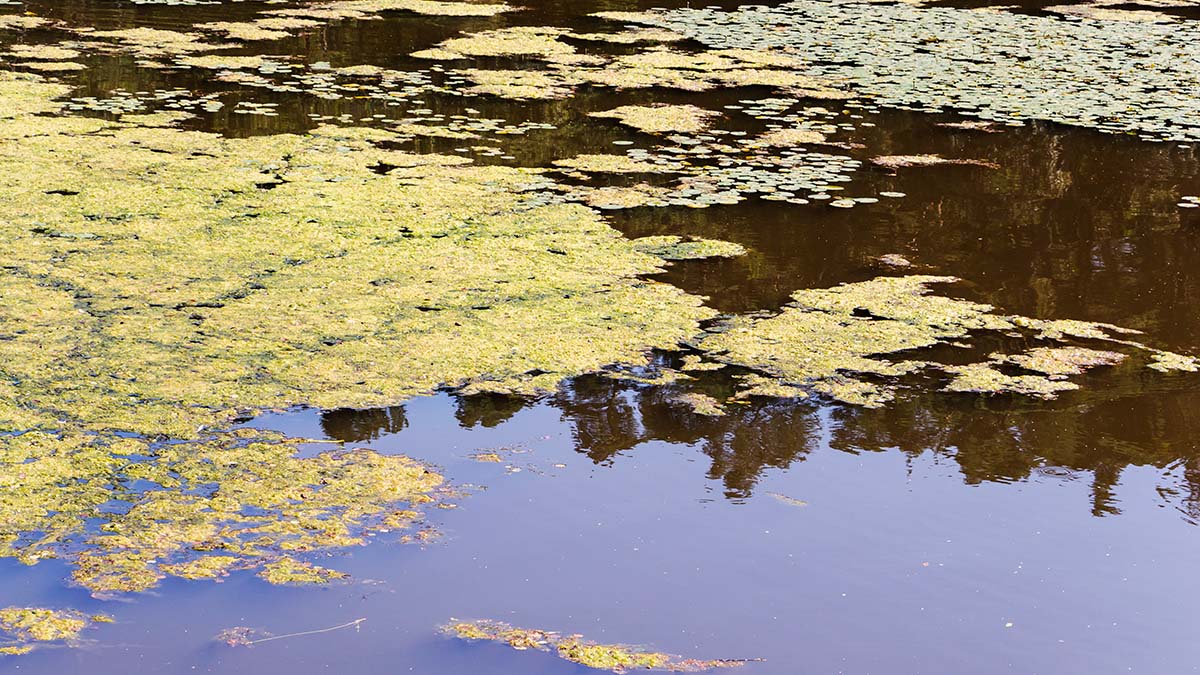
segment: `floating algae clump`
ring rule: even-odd
[[[1011,393],[1032,396],[1044,399],[1055,399],[1059,392],[1079,389],[1079,385],[1070,382],[1032,375],[1011,375],[1004,373],[989,363],[976,363],[962,366],[948,366],[944,369],[955,376],[944,390],[950,392],[975,393]]]
[[[575,48],[558,39],[570,33],[565,28],[518,26],[474,33],[463,37],[449,39],[430,49],[414,52],[413,57],[440,60],[470,58],[483,56],[534,57],[556,63],[572,63],[595,62],[594,58],[578,54]]]
[[[112,621],[107,616],[99,615],[90,617],[75,611],[40,608],[8,607],[0,610],[0,655],[17,655],[27,653],[35,648],[38,643],[61,642],[70,642],[75,640],[85,628],[93,624]]]
[[[658,670],[680,672],[691,672],[744,665],[747,660],[708,660],[682,659],[667,654],[647,651],[637,647],[598,644],[584,639],[579,635],[564,636],[554,632],[519,628],[497,621],[484,620],[472,622],[455,622],[443,627],[443,632],[454,637],[469,640],[484,640],[505,643],[519,650],[553,651],[561,658],[590,668],[618,673],[624,673],[630,670]]]
[[[1079,375],[1089,368],[1097,366],[1114,365],[1124,360],[1126,356],[1120,353],[1076,347],[1041,347],[1030,350],[1023,354],[1006,356],[1002,355],[995,355],[993,360],[1014,364],[1028,370],[1051,376]]]
[[[616,119],[622,124],[646,133],[666,133],[670,132],[697,133],[707,128],[711,119],[719,117],[719,113],[703,109],[693,105],[656,105],[650,106],[628,105],[606,111],[589,113],[591,117]]]
[[[746,253],[746,249],[740,245],[732,242],[700,238],[688,238],[672,235],[661,235],[644,237],[633,240],[634,246],[639,250],[669,260],[679,260],[700,259],[714,257],[736,257]]]
[[[260,432],[243,431],[221,435],[205,442],[152,443],[141,439],[92,435],[77,437],[31,432],[9,439],[0,448],[0,553],[31,564],[43,558],[60,558],[74,564],[74,581],[98,593],[144,590],[155,586],[162,577],[217,578],[235,569],[267,566],[265,577],[272,582],[300,564],[287,562],[290,554],[365,544],[367,532],[395,529],[420,517],[411,507],[431,502],[444,481],[441,475],[406,457],[381,455],[365,450],[329,452],[305,459],[294,456],[295,442],[265,441]]]
[[[1160,352],[1117,336],[1135,332],[1106,324],[1067,320],[1043,320],[994,314],[990,305],[929,294],[929,285],[957,281],[954,277],[917,276],[885,277],[831,288],[798,291],[777,315],[768,317],[734,317],[695,343],[718,362],[749,368],[756,373],[743,380],[744,389],[737,397],[760,396],[800,397],[807,388],[843,402],[877,408],[892,398],[895,390],[888,380],[936,365],[922,361],[894,360],[890,357],[965,339],[977,330],[1007,333],[1030,331],[1035,339],[1059,342],[1071,339],[1097,340],[1147,351],[1157,364]],[[1114,365],[1125,359],[1124,354],[1072,346],[1039,347],[1017,355],[994,354],[980,363],[937,367],[954,376],[946,391],[986,393],[1013,393],[1054,399],[1058,392],[1077,389],[1078,385],[1061,379],[1099,365]],[[1014,366],[1040,374],[1008,375],[999,366]],[[1161,359],[1189,359],[1177,354]]]
[[[324,584],[336,580],[346,578],[347,574],[288,557],[284,557],[265,565],[259,575],[270,583],[279,585],[288,584],[298,584],[303,585]]]
[[[456,72],[475,84],[464,89],[464,93],[474,95],[490,95],[510,99],[561,99],[570,96],[573,87],[581,81],[553,71],[533,70],[491,70],[470,69]]]
[[[720,401],[712,397],[698,393],[688,393],[678,396],[675,400],[687,406],[696,414],[708,416],[723,416],[725,411]]]

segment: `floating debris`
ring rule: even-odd
[[[231,647],[252,646],[263,642],[300,637],[325,633],[352,628],[358,629],[361,624],[368,619],[360,618],[355,620],[326,628],[276,635],[269,632],[243,626],[235,627],[223,630],[215,636],[215,640]]]

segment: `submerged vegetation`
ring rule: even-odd
[[[442,629],[447,635],[467,640],[482,640],[505,643],[517,650],[553,651],[561,658],[594,669],[623,673],[633,670],[652,670],[682,672],[696,672],[744,665],[748,660],[709,660],[683,659],[662,653],[647,651],[637,647],[599,644],[586,640],[581,635],[566,635],[542,630],[518,628],[498,621],[483,620],[472,622],[453,622]]]

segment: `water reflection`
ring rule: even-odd
[[[698,415],[675,398],[684,390],[671,386],[646,386],[597,375],[571,380],[561,391],[540,401],[495,395],[455,398],[455,417],[462,429],[497,427],[530,406],[550,406],[570,430],[575,450],[597,465],[618,464],[627,453],[654,441],[691,445],[708,458],[707,479],[719,482],[726,498],[737,501],[752,497],[763,475],[794,467],[825,446],[850,454],[899,450],[913,461],[927,455],[954,466],[964,484],[1018,484],[1025,481],[1086,481],[1090,486],[1088,510],[1096,517],[1121,514],[1118,488],[1123,471],[1132,465],[1162,469],[1157,497],[1192,522],[1200,522],[1200,427],[1200,391],[1166,392],[1151,396],[1112,396],[1079,394],[1069,403],[1049,407],[1002,399],[988,402],[934,395],[903,396],[886,409],[870,410],[840,406],[827,407],[812,401],[793,402],[760,400],[727,406],[728,413],[717,418]],[[400,431],[406,426],[403,409],[322,412],[320,425],[330,437],[349,442],[375,440]]]

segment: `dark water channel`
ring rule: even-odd
[[[433,517],[445,538],[422,547],[383,541],[338,555],[337,565],[357,581],[318,589],[271,587],[247,572],[217,583],[174,580],[119,605],[118,620],[80,649],[44,650],[0,665],[22,673],[588,673],[554,655],[446,639],[435,628],[450,618],[492,618],[702,658],[764,658],[740,671],[750,675],[802,674],[1185,673],[1200,671],[1200,529],[1200,378],[1101,369],[1081,379],[1082,389],[1050,402],[912,392],[882,410],[867,410],[819,402],[754,402],[712,419],[673,405],[670,389],[588,376],[541,400],[439,394],[385,410],[297,411],[256,418],[251,425],[410,455],[441,467],[469,496]],[[613,225],[627,235],[689,234],[735,241],[752,250],[745,257],[675,263],[662,277],[728,313],[777,308],[795,291],[894,273],[875,259],[901,253],[921,272],[962,277],[949,292],[1027,316],[1103,321],[1140,329],[1156,347],[1200,354],[1200,209],[1179,209],[1179,196],[1200,194],[1200,156],[1195,149],[1037,123],[992,134],[937,127],[958,117],[885,110],[875,113],[821,103],[874,124],[841,132],[850,156],[933,153],[990,160],[1000,167],[946,166],[893,172],[865,167],[853,176],[856,193],[903,192],[907,196],[844,210],[755,200],[705,209],[645,208],[610,213]],[[343,21],[300,37],[249,46],[240,52],[292,55],[300,62],[427,69],[406,55],[459,32],[511,24],[595,27],[590,10],[647,8],[660,2],[524,2],[530,9],[494,19],[387,15],[380,21]],[[127,55],[97,55],[84,71],[63,75],[84,96],[174,88],[220,93],[225,109],[198,117],[191,125],[232,135],[304,131],[317,114],[366,118],[388,110],[376,101],[273,92],[211,81],[209,72],[142,69]],[[584,91],[564,101],[526,103],[429,95],[423,105],[446,116],[474,107],[482,116],[555,125],[496,142],[514,160],[477,159],[536,166],[583,152],[613,152],[614,139],[648,145],[648,138],[585,113],[640,101],[690,102],[717,110],[770,92],[747,89],[709,93]],[[6,8],[103,28],[142,26],[183,29],[194,23],[252,17],[265,3],[176,6],[69,0],[34,0]],[[110,612],[113,605],[63,585],[65,566],[50,560],[30,568],[0,559],[0,605],[61,605]],[[225,627],[249,626],[279,634],[323,628],[360,618],[360,627],[232,649],[211,639]],[[278,103],[278,117],[232,113],[237,100]],[[418,150],[454,153],[460,142],[423,138]],[[500,464],[479,463],[471,453],[506,448]],[[3,39],[38,43],[49,34],[33,29]],[[754,119],[730,118],[729,128],[756,129]]]

